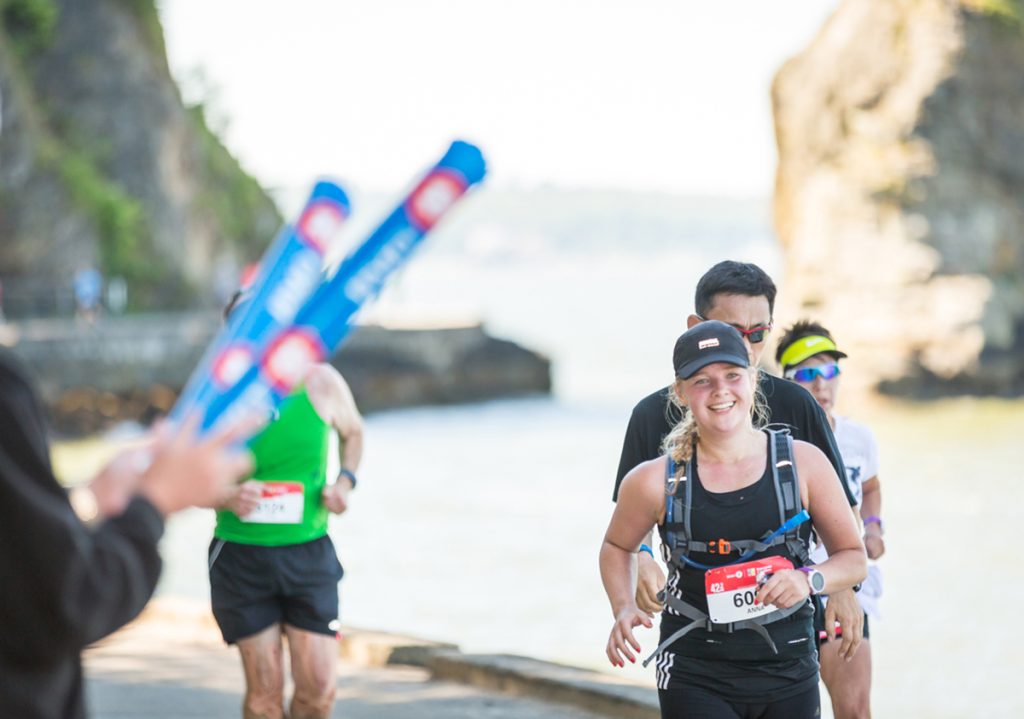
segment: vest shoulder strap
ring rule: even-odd
[[[798,477],[796,471],[792,436],[787,429],[778,430],[767,428],[771,441],[771,460],[777,500],[779,509],[780,525],[785,523],[803,510]],[[792,554],[805,566],[808,562],[808,553],[806,544],[799,537],[799,525],[788,530],[785,534],[785,543]]]

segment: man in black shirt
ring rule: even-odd
[[[756,265],[724,260],[708,270],[698,283],[695,295],[695,313],[688,317],[688,328],[706,320],[717,320],[732,325],[742,334],[750,350],[753,364],[757,364],[765,348],[767,335],[771,331],[776,288],[770,277]],[[769,411],[768,420],[773,427],[786,426],[795,438],[812,443],[824,452],[835,469],[838,478],[846,477],[841,457],[825,414],[807,391],[795,383],[770,375],[761,370],[759,385]],[[660,456],[662,440],[681,418],[679,411],[671,400],[668,386],[648,395],[634,407],[626,431],[612,498],[617,501],[619,487],[626,474],[637,465]],[[830,596],[825,615],[825,628],[833,640],[835,620],[842,625],[841,657],[852,656],[860,642],[863,628],[863,613],[852,589]],[[664,586],[665,576],[652,553],[642,550],[637,554],[637,603],[642,610],[652,613],[663,609],[655,596]],[[839,480],[852,507],[856,503],[844,480]]]
[[[118,457],[93,480],[95,504],[102,522],[93,528],[82,523],[72,508],[67,494],[52,474],[42,408],[21,367],[8,350],[0,347],[0,716],[22,719],[81,719],[85,716],[80,650],[118,628],[138,614],[154,590],[162,565],[156,548],[168,514],[191,505],[212,506],[220,502],[232,482],[247,474],[252,466],[248,453],[231,449],[240,432],[224,433],[208,440],[195,440],[188,429],[165,433],[153,444],[146,464],[139,453]]]

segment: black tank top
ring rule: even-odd
[[[766,641],[750,629],[727,633],[695,629],[668,648],[681,658],[673,663],[673,678],[709,688],[709,683],[721,693],[738,699],[754,696],[769,702],[816,681],[817,664],[812,622],[813,607],[808,601],[803,608],[788,617],[765,626],[780,652],[775,655]],[[691,529],[694,540],[708,543],[722,539],[729,541],[757,539],[779,528],[781,523],[769,452],[764,472],[755,484],[731,492],[713,493],[706,490],[699,478],[698,462],[694,462],[692,485]],[[703,570],[687,566],[670,572],[668,590],[706,613],[707,607]],[[662,616],[661,634],[662,640],[691,621],[666,609]],[[722,566],[737,558],[736,552],[727,555],[691,552],[691,560],[710,566]],[[734,662],[758,664],[756,675],[748,679],[736,674]],[[799,566],[799,561],[789,553],[783,544],[752,557],[785,556]],[[810,522],[805,522],[798,530],[805,543],[810,536]]]

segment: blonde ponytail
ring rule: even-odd
[[[698,428],[693,415],[679,398],[679,379],[670,391],[671,401],[681,419],[676,423],[662,442],[662,452],[672,458],[677,467],[676,474],[677,479],[685,470],[686,464],[693,455],[698,437]]]

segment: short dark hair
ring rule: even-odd
[[[777,289],[773,281],[761,268],[754,264],[727,260],[718,263],[703,274],[696,287],[694,305],[696,313],[705,318],[714,306],[716,296],[722,294],[742,295],[752,297],[764,296],[768,302],[771,317],[773,316],[774,306]]]
[[[834,341],[834,339],[830,331],[821,324],[810,320],[800,320],[784,331],[777,344],[775,356],[776,362],[781,365],[781,359],[786,350],[795,342],[805,337],[816,336],[822,336]]]

